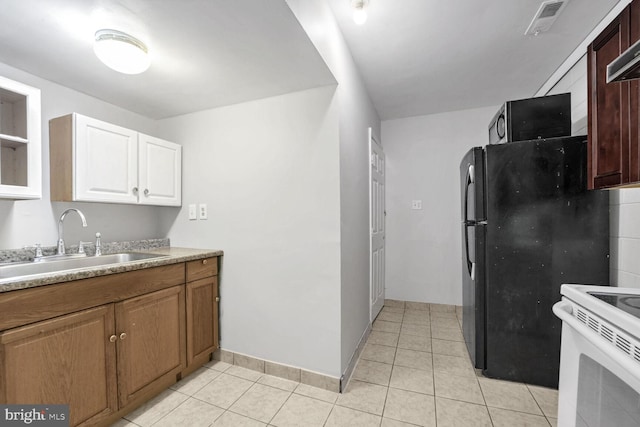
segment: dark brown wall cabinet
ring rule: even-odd
[[[640,136],[640,84],[636,81],[606,83],[606,66],[640,38],[640,0],[635,0],[598,36],[588,48],[587,57],[588,68],[587,72],[588,84],[588,129],[589,161],[588,180],[590,189],[598,189],[622,186],[640,186],[640,167],[639,158]]]

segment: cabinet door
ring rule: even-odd
[[[154,205],[181,206],[181,146],[177,144],[139,133],[139,185],[140,193],[139,200],[140,204]]]
[[[208,360],[209,356],[218,346],[218,302],[216,301],[218,294],[218,288],[217,277],[215,276],[188,283],[186,284],[187,324],[187,361],[188,365],[205,363]]]
[[[0,76],[0,198],[15,199],[37,199],[41,198],[41,96],[40,90]]]
[[[75,152],[73,168],[75,177],[74,200],[81,201],[94,201],[120,203],[137,203],[138,173],[138,153],[137,144],[138,136],[137,132],[115,125],[80,115],[74,113],[75,123]]]
[[[185,367],[186,340],[185,335],[185,317],[184,284],[120,302],[116,304],[116,332],[118,336],[117,356],[119,401],[121,408],[159,382],[171,380],[175,382],[175,375]]]
[[[590,188],[604,188],[629,182],[629,173],[628,166],[621,160],[628,157],[629,149],[629,86],[627,82],[606,84],[606,68],[608,64],[622,53],[629,45],[629,12],[628,7],[599,35],[589,47],[588,52],[588,99],[589,107],[588,140],[589,148],[588,152],[589,160],[588,182]]]
[[[629,172],[629,182],[631,183],[640,181],[640,80],[629,81],[630,111],[630,142],[628,159],[623,160],[627,165]],[[630,36],[629,46],[640,40],[640,0],[634,0],[629,6]]]
[[[70,425],[74,426],[85,422],[91,424],[117,411],[115,343],[108,340],[114,333],[114,310],[111,304],[3,332],[0,336],[0,364],[2,371],[0,386],[0,402],[11,404],[70,404]]]

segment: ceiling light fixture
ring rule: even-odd
[[[150,60],[147,47],[143,42],[123,32],[109,29],[105,29],[95,32],[94,51],[97,57],[106,65],[116,71],[126,74],[139,74],[147,70],[150,65]]]
[[[367,13],[366,9],[369,3],[369,0],[351,0],[351,4],[354,10],[353,14],[353,18],[354,22],[358,25],[362,25],[366,22],[367,18]]]

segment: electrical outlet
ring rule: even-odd
[[[207,218],[207,205],[205,204],[199,204],[199,219],[202,220],[206,220]]]
[[[188,207],[188,216],[189,220],[196,220],[197,218],[197,213],[196,204],[189,204]]]
[[[422,200],[412,200],[411,207],[412,210],[421,210],[422,208]]]

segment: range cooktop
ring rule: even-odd
[[[589,292],[587,293],[601,300],[638,318],[640,318],[640,295],[632,294],[618,294],[602,292]]]

